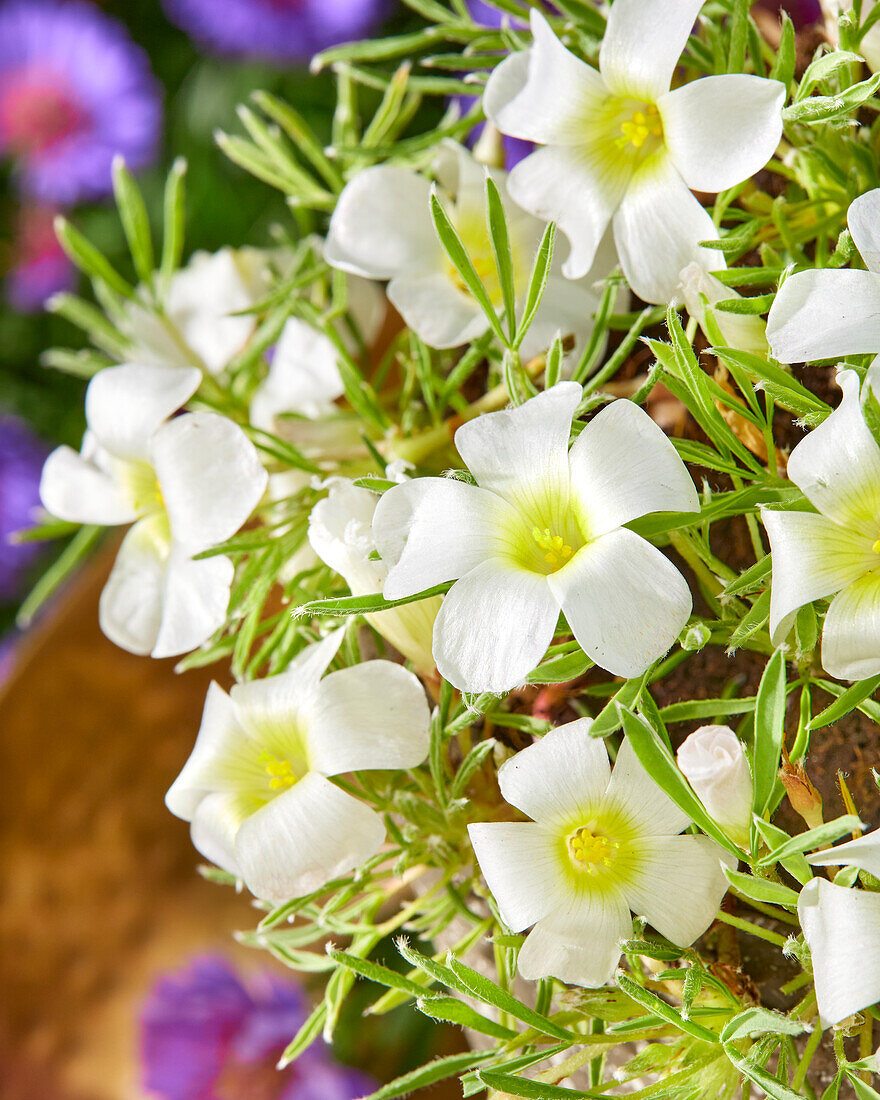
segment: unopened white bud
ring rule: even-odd
[[[754,786],[741,741],[728,726],[712,725],[701,727],[689,736],[678,750],[677,759],[679,767],[715,822],[740,844],[748,844]]]

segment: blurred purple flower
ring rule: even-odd
[[[388,11],[388,0],[223,0],[222,6],[217,0],[162,0],[169,18],[209,50],[232,55],[247,56],[281,62],[310,59],[312,55],[335,44],[368,36],[380,23]]]
[[[779,12],[784,9],[790,16],[796,30],[824,21],[819,0],[758,0],[758,6],[768,12]]]
[[[38,489],[43,464],[49,449],[34,436],[22,422],[10,416],[0,416],[0,604],[12,602],[19,596],[28,571],[42,548],[34,543],[15,544],[9,541],[13,533],[32,524],[34,510],[39,507],[40,501]]]
[[[146,167],[155,157],[162,118],[160,90],[151,73],[147,56],[129,37],[124,27],[84,0],[8,0],[0,5],[0,151],[17,158],[21,190],[42,202],[68,204],[109,194],[112,190],[111,164],[114,154],[121,153],[132,170]]]
[[[330,1061],[322,1046],[313,1046],[286,1071],[275,1070],[277,1060],[308,1014],[309,1004],[299,987],[265,972],[245,986],[228,961],[221,956],[201,956],[182,969],[159,979],[151,992],[142,1015],[141,1047],[146,1091],[165,1100],[237,1100],[246,1096],[266,1100],[351,1100],[373,1090],[376,1084],[363,1074]]]
[[[5,281],[6,296],[12,307],[20,312],[36,312],[41,310],[47,298],[60,291],[72,289],[76,282],[76,271],[57,241],[53,225],[56,210],[45,207],[26,207],[20,214],[13,247],[13,261]]]

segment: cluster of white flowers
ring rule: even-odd
[[[765,322],[736,291],[717,241],[720,227],[693,192],[734,194],[774,156],[782,136],[786,84],[764,76],[727,72],[672,85],[702,0],[614,0],[593,68],[570,27],[531,10],[531,45],[502,59],[489,76],[482,104],[497,132],[539,145],[507,175],[446,136],[417,161],[370,163],[341,180],[324,241],[308,239],[316,282],[345,298],[338,310],[317,292],[259,344],[257,308],[277,279],[298,271],[293,249],[198,255],[172,279],[158,315],[140,292],[125,308],[131,362],[101,370],[89,385],[82,452],[60,447],[46,462],[41,491],[46,510],[62,520],[101,526],[130,525],[100,603],[101,628],[119,646],[156,657],[190,653],[230,626],[229,598],[248,537],[300,535],[273,575],[307,604],[278,644],[292,647],[278,674],[210,689],[195,750],[166,797],[201,853],[271,904],[314,893],[416,835],[364,772],[410,771],[417,791],[440,773],[471,708],[540,680],[541,663],[579,659],[577,675],[594,666],[626,682],[595,722],[586,716],[551,729],[519,723],[538,738],[517,753],[486,743],[501,799],[475,804],[457,835],[475,886],[477,913],[498,913],[505,934],[531,930],[517,951],[520,976],[597,987],[612,980],[637,916],[680,949],[692,944],[711,926],[731,882],[760,905],[796,896],[781,880],[750,896],[736,859],[761,867],[762,850],[799,858],[797,911],[810,953],[821,1022],[837,1024],[880,999],[880,895],[848,871],[838,884],[811,877],[808,866],[842,865],[880,876],[880,833],[828,848],[848,830],[823,827],[801,847],[768,821],[783,795],[777,777],[784,742],[785,660],[800,651],[790,637],[799,611],[833,597],[821,624],[821,668],[837,681],[880,675],[880,420],[872,411],[880,392],[880,190],[865,193],[849,206],[849,234],[867,268],[804,269],[785,278]],[[614,300],[618,268],[639,299],[669,307],[671,335],[682,305],[749,389],[742,402],[700,371],[693,415],[703,433],[719,432],[727,451],[669,437],[647,410],[638,384],[602,392],[577,364],[602,356],[608,332],[597,332],[603,281]],[[715,636],[694,608],[693,583],[714,608],[759,589],[770,572],[769,590],[739,626],[733,647],[770,624],[764,654],[773,658],[756,697],[739,709],[693,705],[686,715],[753,714],[752,727],[700,726],[673,754],[648,688],[679,639],[682,655]],[[782,364],[877,354],[874,366],[846,361],[836,376],[843,399],[830,414],[798,383],[803,416],[816,426],[787,455],[787,481],[772,467],[766,493],[743,497],[736,460],[773,464],[771,385],[789,384]],[[700,495],[683,458],[731,477],[756,549],[765,530],[770,552],[736,588],[699,531],[715,517],[709,487]],[[440,402],[422,441],[405,430],[434,354],[464,384],[482,366],[499,385]],[[403,378],[401,425],[349,365],[372,350],[378,375]],[[359,655],[377,642],[326,624],[332,614],[357,614],[413,668]],[[689,393],[687,351],[652,340],[674,399]],[[567,238],[536,282],[536,275],[549,221]],[[256,339],[256,375],[228,373]],[[447,804],[424,849],[441,859]],[[466,718],[446,737],[442,726],[456,697]],[[812,715],[803,711],[793,761],[802,758]],[[498,324],[508,324],[508,346],[487,351]],[[766,703],[781,666],[778,709]],[[763,436],[757,391],[769,393]],[[373,400],[375,424],[359,414]]]

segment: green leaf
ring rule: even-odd
[[[788,834],[777,826],[759,818],[752,818],[757,830],[766,845],[772,848],[778,848],[791,839]],[[801,852],[780,859],[783,866],[801,885],[806,884],[814,875]]]
[[[857,1073],[847,1068],[846,1074],[858,1100],[880,1100],[880,1094],[873,1088],[861,1080]]]
[[[411,596],[392,601],[386,601],[380,593],[362,596],[351,596],[312,601],[292,610],[291,614],[299,619],[317,616],[329,616],[342,617],[352,615],[360,615],[382,611],[445,593],[451,585],[447,583]]]
[[[507,347],[509,342],[502,329],[498,320],[497,313],[465,247],[436,193],[432,193],[430,201],[431,214],[438,237],[443,248],[468,290],[480,306],[490,326],[500,342]]]
[[[873,695],[880,685],[880,674],[868,679],[856,682],[848,688],[830,705],[811,720],[809,727],[811,731],[823,728],[843,718],[860,705],[864,700]]]
[[[498,188],[491,176],[486,175],[486,200],[487,224],[502,292],[505,315],[509,337],[509,341],[513,341],[516,334],[516,301],[514,263],[505,211]]]
[[[85,524],[75,534],[56,561],[45,570],[21,605],[16,617],[16,624],[22,629],[26,629],[39,611],[64,581],[91,552],[104,532],[104,528]]]
[[[448,966],[465,990],[473,996],[545,1034],[564,1041],[577,1042],[577,1037],[567,1030],[555,1024],[546,1017],[525,1005],[512,995],[450,954],[446,960]]]
[[[603,708],[590,726],[590,736],[604,738],[617,731],[621,725],[621,708],[631,708],[637,705],[645,684],[645,676],[626,680]]]
[[[692,1020],[686,1019],[671,1005],[654,993],[644,988],[623,971],[618,971],[616,978],[619,988],[629,997],[652,1013],[684,1032],[704,1042],[716,1044],[720,1041],[717,1034]]]
[[[561,653],[541,663],[527,678],[527,682],[535,684],[566,683],[579,677],[594,666],[594,662],[578,647],[572,652]]]
[[[541,303],[548,281],[554,253],[556,230],[556,224],[551,222],[546,227],[535,257],[531,272],[523,310],[513,348],[518,349],[526,335]]]
[[[515,1038],[518,1033],[514,1030],[503,1026],[481,1014],[464,1002],[455,998],[438,996],[430,997],[421,996],[416,1003],[416,1007],[424,1014],[432,1018],[454,1024],[463,1028],[468,1028],[497,1039],[507,1040]]]
[[[770,78],[779,80],[788,89],[793,79],[796,65],[796,42],[795,29],[791,19],[785,10],[781,9],[780,14],[782,22],[780,40],[774,61],[769,74]]]
[[[787,840],[758,861],[758,866],[771,866],[787,857],[828,846],[848,833],[865,829],[864,823],[855,815],[844,815],[836,819]]]
[[[285,1049],[278,1063],[278,1068],[282,1069],[297,1059],[318,1037],[322,1032],[327,1016],[327,1004],[322,1000],[316,1007],[302,1025],[296,1035]]]
[[[148,285],[152,278],[155,262],[148,214],[140,189],[121,155],[117,154],[112,162],[112,175],[114,194],[124,232],[138,276],[143,283]]]
[[[585,1100],[585,1098],[605,1097],[604,1093],[584,1092],[556,1085],[546,1084],[526,1078],[481,1069],[476,1075],[490,1089],[503,1094],[531,1098],[531,1100]]]
[[[465,1052],[434,1060],[395,1079],[362,1099],[363,1100],[392,1100],[471,1070],[491,1055],[493,1051]]]
[[[707,834],[739,859],[746,859],[745,855],[719,828],[707,813],[702,804],[688,785],[670,753],[650,727],[625,707],[618,705],[624,732],[644,768],[661,789]]]
[[[63,250],[74,265],[91,278],[101,280],[112,290],[123,297],[130,298],[134,293],[132,286],[119,275],[103,254],[89,241],[63,216],[57,215],[54,222],[55,233]]]
[[[368,959],[358,957],[334,948],[331,943],[327,948],[327,953],[333,960],[369,980],[390,988],[398,989],[409,994],[413,997],[425,997],[425,988],[413,982],[404,975],[380,964]]]
[[[812,96],[783,109],[783,122],[813,125],[823,123],[840,117],[855,110],[874,95],[880,85],[880,72],[867,80],[854,85],[833,96]]]
[[[731,885],[742,895],[752,900],[764,903],[779,905],[793,909],[797,907],[798,895],[795,891],[784,885],[771,880],[744,873],[724,867],[724,872]]]
[[[774,653],[764,670],[756,698],[753,753],[754,805],[755,812],[761,817],[770,808],[777,779],[785,730],[786,690],[787,685],[784,649],[779,648]]]
[[[720,1037],[722,1044],[746,1038],[752,1038],[763,1034],[800,1035],[806,1030],[805,1025],[800,1021],[760,1007],[751,1007],[728,1020],[721,1032]]]
[[[498,743],[493,737],[486,741],[479,743],[468,753],[455,775],[450,791],[450,800],[453,801],[463,796],[468,783],[473,775],[481,766],[491,751],[495,748]]]
[[[793,1092],[788,1086],[783,1084],[774,1076],[767,1071],[750,1062],[733,1047],[725,1046],[725,1052],[730,1062],[742,1074],[761,1087],[771,1100],[803,1100],[802,1094]]]
[[[160,267],[160,278],[165,294],[172,275],[180,264],[183,255],[185,232],[185,180],[187,169],[187,161],[179,156],[173,163],[166,179],[163,201],[163,240]]]
[[[762,629],[769,619],[770,605],[770,592],[769,587],[758,596],[752,606],[739,622],[729,638],[727,645],[728,652],[733,652]]]

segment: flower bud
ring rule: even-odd
[[[787,762],[779,772],[779,778],[783,785],[792,808],[799,814],[811,829],[823,824],[823,804],[821,795],[810,780],[801,764],[793,765]]]
[[[683,742],[677,753],[677,761],[681,770],[715,822],[740,844],[747,844],[751,819],[753,792],[752,778],[740,740],[729,727],[716,725],[700,727]]]

